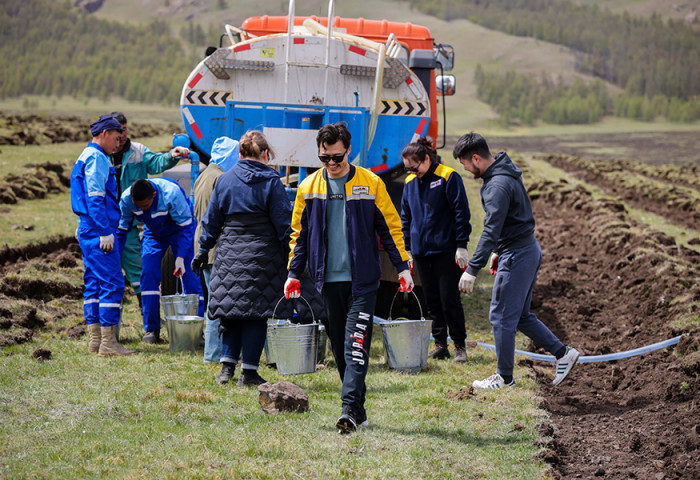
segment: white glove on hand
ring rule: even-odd
[[[455,259],[456,263],[460,268],[460,269],[464,270],[468,267],[469,257],[468,252],[466,248],[457,248],[456,250]]]
[[[411,275],[413,275],[414,269],[415,263],[414,265],[414,260],[411,253],[407,251],[408,257],[408,264]]]
[[[177,257],[175,261],[175,265],[174,276],[179,276],[177,277],[184,275],[185,271],[184,258],[182,257]]]
[[[111,235],[104,236],[100,236],[100,242],[99,247],[105,252],[109,252],[113,251],[115,238],[113,234],[109,234]]]
[[[459,282],[459,288],[460,292],[467,294],[472,294],[476,277],[470,274],[465,271],[462,275]]]
[[[399,291],[404,292],[411,292],[414,287],[414,282],[411,275],[410,270],[405,270],[399,273],[399,281],[400,285],[399,287]]]
[[[183,158],[189,156],[190,151],[186,148],[177,146],[179,147],[175,147],[171,152],[171,155],[175,158]]]

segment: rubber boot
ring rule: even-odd
[[[141,293],[136,293],[137,299],[138,299],[139,311],[142,311],[142,298]]]
[[[91,353],[96,353],[99,351],[101,342],[101,327],[99,323],[88,324],[89,341],[88,352]]]
[[[116,331],[117,325],[106,327],[101,327],[101,344],[99,348],[98,356],[117,356],[130,355],[136,353],[136,352],[127,349],[119,343],[116,337]]]

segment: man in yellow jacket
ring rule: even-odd
[[[325,325],[342,383],[342,414],[335,425],[341,433],[351,433],[359,426],[367,425],[367,415],[364,407],[366,391],[365,380],[368,368],[374,308],[381,275],[379,241],[399,273],[399,282],[401,291],[412,291],[413,283],[408,266],[408,256],[404,245],[400,219],[382,180],[369,170],[351,165],[347,160],[350,152],[351,134],[343,123],[325,125],[320,129],[316,139],[319,152],[319,159],[324,166],[302,182],[298,189],[293,212],[288,280],[285,285],[285,296],[290,299],[300,295],[300,278],[307,268],[325,303],[328,320]]]

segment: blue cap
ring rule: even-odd
[[[113,117],[109,115],[103,115],[95,122],[90,126],[90,130],[93,137],[97,136],[101,133],[106,130],[116,130],[122,133],[123,131],[121,124]]]

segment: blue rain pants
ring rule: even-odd
[[[120,309],[124,291],[124,278],[121,270],[119,250],[116,245],[111,252],[105,252],[99,247],[100,237],[98,230],[81,226],[78,230],[78,238],[83,257],[84,269],[84,315],[88,325],[98,323],[103,327],[117,325],[120,320]]]
[[[564,345],[530,310],[533,289],[542,260],[542,252],[539,244],[536,240],[528,246],[503,252],[499,256],[498,269],[493,288],[489,316],[493,331],[497,357],[497,372],[503,376],[513,376],[516,330],[520,331],[528,337],[536,344],[553,354],[561,349]]]
[[[175,232],[164,238],[156,238],[150,230],[146,228],[143,235],[141,251],[142,255],[142,270],[140,281],[142,300],[142,311],[144,319],[144,331],[160,331],[160,286],[162,278],[161,271],[161,261],[169,246],[175,251],[178,243],[178,233]],[[185,268],[185,273],[182,278],[185,294],[199,294],[199,304],[198,315],[204,317],[204,300],[200,280],[191,269],[191,263],[193,256],[193,247],[185,251],[183,256]],[[180,233],[186,235],[190,245],[194,245],[194,233],[197,225],[193,222]]]

